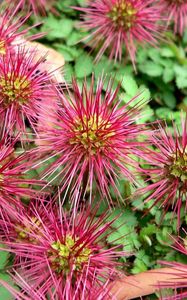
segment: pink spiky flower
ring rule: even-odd
[[[32,49],[18,48],[17,53],[7,52],[4,56],[0,57],[0,115],[4,120],[8,120],[9,126],[11,129],[13,124],[16,126],[12,127],[24,133],[26,132],[25,125],[25,120],[26,118],[33,128],[37,117],[37,114],[41,105],[41,99],[53,98],[56,92],[55,91],[51,80],[52,76],[52,73],[42,70],[45,63],[45,56],[39,58],[35,61],[35,56],[37,49]]]
[[[118,178],[121,173],[133,183],[135,180],[131,168],[138,165],[136,161],[130,155],[141,156],[141,152],[139,148],[144,143],[137,140],[140,133],[145,133],[145,126],[141,124],[136,124],[137,118],[140,118],[140,114],[142,107],[145,102],[134,97],[130,102],[120,107],[121,104],[118,98],[118,94],[119,86],[113,90],[113,83],[110,79],[107,85],[106,92],[103,93],[105,80],[99,79],[97,83],[96,89],[94,92],[94,77],[89,88],[85,79],[82,90],[79,87],[77,81],[73,78],[72,85],[72,89],[67,91],[62,91],[59,95],[60,104],[58,111],[54,111],[48,114],[47,123],[45,113],[42,120],[42,113],[39,118],[40,121],[38,133],[39,137],[36,142],[38,146],[37,152],[45,157],[38,164],[42,164],[52,158],[56,157],[51,164],[48,164],[42,178],[49,176],[50,183],[57,177],[62,190],[70,191],[71,196],[75,199],[78,194],[84,197],[88,190],[91,199],[93,190],[98,190],[102,196],[111,199],[109,190],[109,186],[113,187],[119,197],[120,195],[116,183]],[[134,105],[134,101],[139,102]]]
[[[185,29],[187,25],[187,4],[186,0],[162,0],[161,3],[163,3],[163,13],[167,18],[167,22],[169,26],[173,21],[174,25],[174,33],[178,33],[181,35],[183,34]]]
[[[14,48],[18,45],[23,44],[23,40],[26,39],[31,41],[40,37],[44,35],[42,34],[37,34],[29,36],[28,35],[29,30],[38,25],[38,24],[34,25],[31,27],[27,27],[26,29],[22,29],[22,26],[26,23],[30,16],[30,14],[26,14],[25,16],[19,13],[20,5],[17,5],[11,6],[5,9],[3,5],[0,5],[0,56],[5,55],[7,51],[14,51]]]
[[[96,57],[96,62],[100,59],[105,51],[109,49],[110,53],[109,57],[121,60],[123,53],[123,47],[125,47],[127,52],[130,56],[133,65],[135,66],[135,59],[137,44],[141,45],[150,44],[154,46],[160,37],[161,27],[163,29],[160,23],[163,20],[161,8],[157,1],[147,0],[96,0],[88,2],[88,7],[76,7],[74,8],[84,13],[83,17],[84,21],[79,25],[91,32],[88,37],[90,45],[95,48],[100,48],[100,49]]]
[[[15,254],[16,261],[13,267],[17,270],[26,281],[32,286],[33,290],[38,290],[45,297],[49,296],[52,299],[86,299],[91,289],[104,285],[108,278],[113,279],[119,274],[116,267],[120,265],[118,258],[125,255],[124,251],[120,251],[120,245],[108,249],[105,242],[107,237],[111,234],[110,228],[112,223],[117,219],[109,221],[109,213],[104,213],[96,218],[97,208],[92,209],[88,206],[85,210],[69,213],[65,212],[62,207],[50,209],[40,202],[42,208],[40,211],[33,206],[31,218],[31,212],[20,215],[19,212],[13,214],[14,220],[7,228],[7,223],[4,218],[1,223],[1,228],[4,221],[4,232],[12,228],[10,232],[17,232],[17,237],[14,241],[9,239],[9,234],[2,233],[1,238],[2,243],[6,246],[6,250]]]
[[[17,300],[64,300],[64,298],[59,298],[59,296],[54,294],[47,295],[47,298],[45,295],[42,290],[42,288],[35,288],[23,278],[21,274],[19,273],[14,269],[12,274],[10,274],[13,282],[14,283],[21,289],[21,291],[15,288],[8,283],[0,279],[0,285],[4,286]],[[80,295],[76,297],[72,297],[71,299],[87,300],[101,300],[105,299],[112,300],[117,300],[117,297],[111,293],[110,289],[108,286],[108,284],[110,280],[107,280],[106,283],[99,287],[93,285],[93,286],[87,294],[85,299],[85,295]]]
[[[176,282],[172,281],[172,282],[169,281],[160,283],[159,286],[163,288],[170,288],[175,289],[175,291],[174,295],[168,297],[164,297],[161,299],[166,300],[179,300],[186,299],[187,295],[187,290],[186,292],[187,284],[187,264],[176,262],[171,262],[161,261],[162,265],[171,267],[175,270],[177,270],[176,277]],[[174,243],[172,247],[174,249],[178,251],[184,255],[187,256],[187,232],[184,230],[185,237],[183,239],[182,237],[176,238],[172,237],[172,239]],[[172,271],[171,270],[171,274],[172,276]]]
[[[27,198],[31,198],[36,196],[37,190],[32,187],[37,186],[43,186],[45,183],[36,179],[28,179],[25,174],[29,170],[31,166],[32,160],[35,157],[29,153],[24,152],[20,154],[15,152],[15,145],[18,140],[19,136],[15,138],[10,137],[6,129],[6,123],[5,127],[1,128],[0,141],[0,206],[1,208],[10,204],[19,205],[21,197]]]
[[[142,169],[143,173],[147,178],[148,182],[152,181],[153,182],[143,188],[137,190],[136,195],[148,193],[150,194],[144,202],[147,202],[153,199],[154,203],[151,207],[160,203],[160,208],[163,209],[163,215],[169,210],[178,215],[178,228],[180,225],[180,213],[182,205],[187,209],[187,116],[181,118],[181,128],[179,128],[173,123],[173,130],[170,130],[166,127],[160,126],[159,130],[156,130],[154,135],[150,137],[150,144],[154,146],[156,151],[149,149],[145,154],[144,158],[147,165],[145,169]]]

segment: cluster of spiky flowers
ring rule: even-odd
[[[24,207],[15,210],[10,208],[5,212],[0,224],[0,238],[6,246],[6,250],[15,254],[15,262],[13,266],[18,273],[26,280],[32,290],[35,291],[41,295],[41,299],[50,297],[50,299],[95,299],[91,297],[89,298],[90,292],[95,293],[110,277],[110,281],[120,274],[114,268],[119,265],[118,258],[127,254],[120,250],[120,245],[109,249],[105,242],[107,237],[111,234],[110,229],[111,225],[116,219],[109,221],[109,213],[104,213],[96,219],[97,209],[88,207],[84,210],[77,211],[75,216],[73,211],[66,212],[61,206],[59,207],[51,202],[45,205],[43,199],[39,199],[39,205],[30,205],[29,210]],[[26,295],[29,290],[25,290]]]
[[[11,4],[8,8],[4,9],[4,6],[0,6],[0,17],[1,21],[0,30],[0,116],[3,121],[7,123],[9,128],[15,129],[25,133],[25,121],[28,120],[33,128],[33,122],[36,122],[37,113],[41,103],[41,98],[45,100],[46,97],[50,98],[55,94],[54,89],[52,93],[51,81],[52,75],[45,66],[46,57],[39,57],[37,51],[37,47],[25,47],[25,43],[26,41],[35,39],[43,35],[41,34],[36,34],[26,39],[27,34],[32,27],[22,30],[22,25],[29,19],[30,13],[23,17],[19,12],[20,8],[20,2],[14,8]]]
[[[83,17],[84,19],[80,26],[91,31],[89,37],[89,44],[95,48],[100,48],[95,60],[99,60],[108,48],[110,52],[109,57],[121,60],[124,46],[125,47],[130,56],[131,60],[135,68],[135,60],[137,44],[142,45],[148,44],[155,45],[160,37],[160,32],[163,31],[162,22],[163,18],[162,13],[162,9],[157,1],[147,0],[96,0],[88,2],[88,7],[76,7],[74,8],[84,13]]]
[[[76,82],[73,78],[71,90],[63,91],[59,94],[59,100],[61,105],[58,110],[48,114],[48,119],[46,123],[46,113],[42,118],[42,111],[39,118],[40,122],[39,126],[37,143],[38,147],[37,152],[45,157],[39,164],[43,164],[46,160],[46,155],[48,155],[48,160],[56,156],[56,160],[52,164],[48,165],[44,173],[43,178],[47,178],[48,175],[53,181],[56,177],[61,184],[61,191],[70,189],[70,193],[75,200],[77,194],[83,198],[88,190],[91,199],[92,199],[94,186],[99,190],[101,196],[111,200],[109,186],[112,186],[119,196],[116,180],[121,173],[132,182],[136,182],[130,167],[137,166],[136,157],[141,156],[141,148],[143,143],[137,139],[140,133],[145,134],[145,129],[143,124],[139,125],[135,122],[141,115],[141,110],[145,101],[141,100],[134,104],[136,97],[122,107],[118,98],[118,92],[119,88],[113,89],[112,84],[112,80],[108,80],[108,85],[104,96],[102,93],[105,82],[101,77],[96,84],[96,89],[94,92],[94,77],[92,77],[92,81],[89,88],[85,79],[81,90]]]
[[[172,21],[174,24],[174,32],[179,34],[182,35],[187,25],[187,4],[186,0],[163,0],[161,1],[163,4],[163,11],[167,18],[168,26]]]
[[[0,242],[12,256],[13,265],[8,271],[21,290],[15,290],[6,283],[0,281],[17,299],[60,300],[98,300],[114,298],[110,293],[109,283],[121,275],[119,258],[129,254],[121,250],[124,245],[108,246],[107,242],[112,232],[111,228],[117,218],[111,219],[110,212],[99,214],[98,207],[92,208],[87,200],[92,204],[98,197],[107,199],[109,206],[113,206],[111,193],[111,189],[124,200],[118,189],[118,180],[121,175],[129,180],[132,184],[136,184],[135,172],[145,175],[153,182],[148,187],[138,190],[138,194],[147,192],[151,194],[146,200],[155,199],[154,205],[161,204],[165,211],[172,210],[180,216],[181,206],[187,204],[187,117],[182,120],[182,134],[174,125],[174,136],[164,127],[152,134],[144,124],[140,124],[141,112],[145,101],[138,95],[125,104],[120,102],[118,93],[120,86],[114,89],[112,80],[107,81],[103,76],[96,83],[93,76],[90,84],[85,79],[81,89],[74,78],[70,85],[60,92],[54,82],[54,73],[45,68],[45,56],[39,56],[37,49],[25,46],[25,34],[29,31],[20,29],[30,16],[14,18],[17,12],[26,7],[36,13],[43,12],[48,1],[33,1],[19,0],[15,9],[10,8],[1,14],[0,39],[0,119],[6,125],[1,128],[0,145]],[[91,44],[101,47],[96,59],[100,59],[101,55],[111,47],[110,58],[121,59],[123,46],[125,46],[134,65],[137,43],[156,45],[162,29],[163,13],[162,14],[163,1],[139,0],[94,0],[85,8],[77,8],[85,13],[84,28],[93,29]],[[49,180],[45,187],[56,180],[63,198],[62,204],[57,204],[57,197],[51,198],[36,191],[35,185],[44,188],[44,181],[35,179],[28,179],[25,174],[29,168],[33,169],[39,166],[43,168],[42,179]],[[30,141],[27,132],[27,123],[36,137],[34,149],[17,155],[15,148],[28,145]],[[138,162],[143,160],[154,167],[143,169]],[[28,206],[22,204],[26,197],[30,201]],[[147,144],[155,147],[155,151],[147,148]],[[179,284],[178,288],[185,287]]]
[[[150,137],[149,142],[156,149],[154,150],[149,149],[145,154],[144,157],[146,167],[142,171],[143,175],[147,177],[149,184],[145,187],[137,190],[136,195],[149,193],[150,194],[145,201],[147,202],[153,199],[154,201],[153,206],[158,204],[165,214],[169,209],[178,215],[178,227],[180,224],[180,214],[183,202],[186,210],[187,204],[187,115],[182,117],[181,118],[181,128],[179,128],[173,123],[173,132],[167,128],[166,123],[164,127],[160,126],[159,130],[155,130],[154,134]],[[149,183],[151,179],[152,183]]]

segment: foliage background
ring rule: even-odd
[[[96,79],[103,73],[114,77],[116,86],[121,81],[120,98],[122,103],[126,102],[141,91],[141,97],[152,100],[146,106],[143,121],[148,122],[160,119],[166,120],[171,127],[171,119],[180,124],[181,109],[187,112],[187,29],[182,38],[175,36],[170,32],[167,33],[167,41],[160,44],[158,48],[147,47],[143,49],[139,47],[137,53],[137,70],[135,74],[130,61],[127,58],[121,62],[108,61],[107,55],[104,55],[99,63],[94,63],[94,53],[84,41],[80,42],[87,34],[79,28],[80,13],[74,10],[71,6],[85,6],[85,0],[58,0],[56,6],[59,15],[50,14],[39,19],[43,24],[33,30],[34,33],[40,31],[48,34],[40,40],[40,42],[61,52],[65,59],[64,76],[68,83],[72,76],[76,76],[80,85],[86,75],[89,82],[94,71]],[[175,261],[187,263],[187,258],[170,247],[172,243],[169,235],[177,236],[176,227],[176,217],[172,217],[172,212],[168,212],[161,223],[161,212],[162,208],[156,207],[152,208],[148,214],[143,217],[151,205],[142,203],[144,199],[140,197],[130,202],[127,200],[118,207],[115,195],[113,195],[114,202],[116,206],[111,213],[111,217],[120,213],[120,217],[113,225],[116,229],[111,237],[106,242],[110,248],[111,240],[116,240],[116,243],[123,244],[124,250],[128,250],[132,253],[127,259],[121,258],[125,263],[124,271],[129,273],[134,274],[153,268],[160,267],[158,260]],[[9,278],[4,271],[9,254],[2,251],[0,253],[0,279],[9,280]],[[130,196],[134,189],[123,177],[120,182],[120,188],[123,198]],[[1,299],[11,299],[10,294],[0,287]],[[181,218],[182,227],[186,228],[187,218],[183,207]],[[108,208],[103,204],[100,208],[99,214]],[[143,299],[157,299],[157,295],[153,295]],[[145,185],[143,178],[139,178],[140,185]],[[31,17],[30,23],[35,23],[35,17]]]

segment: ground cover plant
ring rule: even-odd
[[[0,5],[0,235],[0,299],[67,300],[135,299],[140,296],[144,299],[187,299],[187,115],[187,1],[157,0],[98,0],[14,1],[4,0]]]

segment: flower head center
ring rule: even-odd
[[[186,180],[187,182],[187,154],[180,155],[182,154],[177,153],[173,159],[172,163],[169,168],[170,175],[171,175],[176,178],[180,179],[180,181],[184,183]]]
[[[98,151],[101,151],[106,144],[109,137],[113,136],[114,132],[111,127],[111,123],[107,121],[105,121],[99,116],[95,114],[92,116],[84,116],[82,120],[80,119],[75,122],[74,129],[74,136],[70,141],[71,144],[81,144],[87,150],[92,154],[94,154]]]
[[[29,81],[27,80],[25,76],[15,76],[15,74],[9,73],[6,76],[0,77],[0,94],[1,94],[3,98],[3,102],[5,106],[8,106],[15,102],[20,104],[24,104],[28,102],[29,97],[31,94],[31,86]]]
[[[70,270],[77,271],[81,270],[83,267],[83,265],[89,261],[89,257],[91,253],[91,251],[88,247],[84,247],[84,245],[79,243],[78,242],[78,238],[74,238],[70,235],[67,235],[64,242],[56,241],[51,244],[51,248],[48,252],[48,258],[50,262],[52,269],[59,273],[63,272],[64,273],[69,273]]]
[[[127,0],[117,0],[116,2],[112,7],[108,14],[108,15],[112,20],[114,24],[117,28],[122,27],[122,28],[127,30],[131,28],[134,24],[136,20],[136,14],[137,12],[133,5]]]

